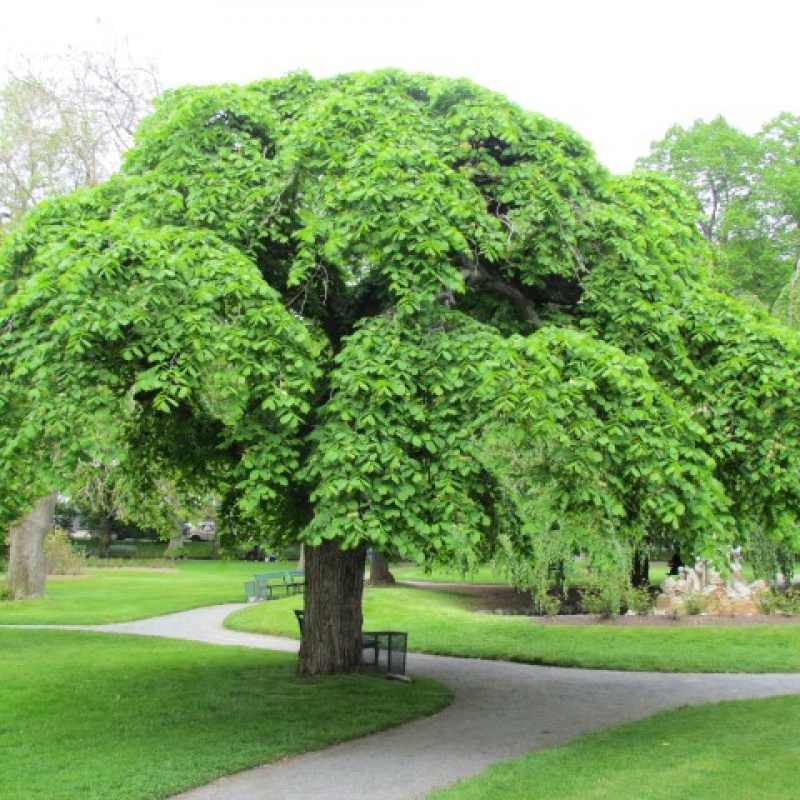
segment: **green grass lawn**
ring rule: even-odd
[[[238,770],[374,731],[441,708],[452,699],[448,690],[434,682],[418,681],[406,684],[357,675],[302,682],[294,677],[296,655],[149,638],[76,632],[0,629],[0,796],[15,800],[160,798]]]
[[[0,602],[0,624],[94,624],[125,621],[215,604],[244,601],[243,583],[257,572],[296,568],[295,562],[256,563],[233,561],[185,561],[163,570],[123,567],[112,569],[85,569],[81,577],[64,579],[49,578],[46,585],[46,598],[16,602]]]
[[[467,608],[464,598],[453,593],[434,590],[405,588],[369,589],[364,593],[365,630],[395,629],[409,632],[409,649],[429,653],[565,666],[639,671],[713,672],[800,672],[800,626],[769,625],[748,627],[621,628],[600,624],[582,626],[537,625],[527,617],[477,614]],[[235,613],[226,622],[232,629],[299,636],[292,609],[301,607],[302,598],[289,598],[256,605]]]
[[[650,718],[585,736],[571,743],[493,766],[480,776],[431,795],[436,800],[508,800],[512,798],[547,798],[551,800],[616,800],[621,797],[642,800],[672,800],[679,797],[694,800],[752,800],[759,798],[786,800],[797,797],[800,772],[800,695],[765,699],[728,702],[661,713]]]
[[[246,767],[364,733],[437,709],[449,700],[447,689],[423,681],[405,686],[360,676],[300,682],[293,677],[295,656],[146,638],[67,632],[4,629],[0,639],[0,796],[18,798],[157,798]],[[787,732],[800,730],[800,698],[781,698],[677,711],[608,731],[492,769],[480,782],[459,785],[443,798],[504,797],[603,798],[624,795],[639,798],[672,798],[677,790],[693,798],[788,797],[800,755]],[[640,670],[768,672],[800,670],[800,626],[673,628],[617,628],[601,624],[573,627],[533,624],[530,618],[476,614],[459,594],[426,589],[366,589],[365,629],[407,629],[411,650],[571,666]],[[46,599],[0,604],[0,623],[95,623],[127,620],[243,598],[243,582],[258,571],[294,568],[293,563],[263,565],[239,562],[179,562],[170,572],[127,569],[91,570],[78,580],[50,580]],[[298,636],[293,609],[302,606],[301,596],[247,607],[230,618],[230,628]],[[497,580],[488,569],[472,578],[477,583]],[[427,578],[447,582],[460,579],[457,575],[437,573]],[[358,720],[348,717],[357,702]]]

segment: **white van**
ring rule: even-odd
[[[204,521],[194,525],[188,524],[184,525],[183,540],[186,541],[198,542],[203,541],[213,541],[215,538],[215,523],[212,521]]]

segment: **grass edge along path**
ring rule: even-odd
[[[580,626],[537,625],[529,617],[478,614],[468,609],[462,596],[446,591],[414,588],[366,588],[364,598],[364,629],[369,630],[403,630],[409,633],[409,650],[431,654],[479,658],[555,666],[629,671],[762,673],[800,672],[800,625],[783,625],[683,627],[616,627],[599,624]],[[257,604],[229,615],[224,624],[230,629],[300,638],[292,609],[302,607],[302,597]]]
[[[676,796],[699,800],[751,800],[759,797],[783,800],[797,797],[798,765],[800,761],[800,694],[763,699],[727,701],[710,705],[694,706],[659,713],[646,719],[598,731],[562,745],[494,765],[480,775],[429,795],[430,800],[506,800],[511,797],[545,797],[549,800],[610,800],[628,796],[640,800],[673,800]]]
[[[296,655],[144,637],[68,631],[6,629],[0,629],[0,795],[18,800],[83,798],[87,800],[149,800],[161,798],[240,770],[380,730],[441,710],[452,700],[452,692],[433,681],[421,680],[406,684],[361,675],[301,681],[294,676]]]

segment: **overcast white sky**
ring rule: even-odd
[[[782,110],[800,114],[800,0],[458,0],[259,0],[12,0],[0,14],[0,59],[64,51],[68,46],[99,48],[116,39],[138,59],[154,61],[166,87],[189,83],[246,82],[304,68],[319,78],[349,70],[370,70],[388,66],[449,76],[462,76],[505,94],[519,104],[569,123],[592,144],[600,160],[615,172],[627,172],[673,122],[685,125],[720,114],[750,134]]]

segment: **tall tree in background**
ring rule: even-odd
[[[637,161],[639,167],[671,175],[697,200],[702,210],[697,221],[712,250],[715,284],[724,291],[757,300],[770,309],[790,279],[798,254],[798,228],[800,221],[797,198],[800,193],[800,170],[798,166],[798,117],[783,113],[755,135],[746,135],[718,117],[710,122],[697,121],[688,129],[673,125],[663,139],[652,144],[650,155]]]
[[[769,188],[762,200],[781,249],[780,254],[783,262],[793,265],[793,269],[773,308],[775,315],[794,328],[800,328],[800,287],[797,282],[800,277],[800,117],[786,113],[764,126],[760,135],[763,149],[765,184]]]
[[[132,64],[130,58],[115,52],[97,53],[77,53],[50,59],[43,65],[28,65],[9,74],[0,91],[0,238],[43,199],[72,192],[81,187],[95,185],[108,178],[118,166],[122,153],[131,145],[135,128],[151,107],[151,100],[159,89],[155,69]],[[39,471],[35,477],[26,472],[21,462],[15,464],[16,481],[6,486],[9,496],[0,502],[9,510],[13,508],[23,516],[9,530],[10,558],[9,582],[17,597],[42,595],[44,591],[43,537],[52,527],[52,491],[73,485],[64,477],[56,484]],[[26,392],[25,385],[4,386],[5,394]],[[2,380],[19,383],[21,378],[7,375]],[[36,486],[42,497],[29,496],[29,491]],[[34,511],[27,511],[35,500]],[[9,410],[8,424],[14,416]]]

